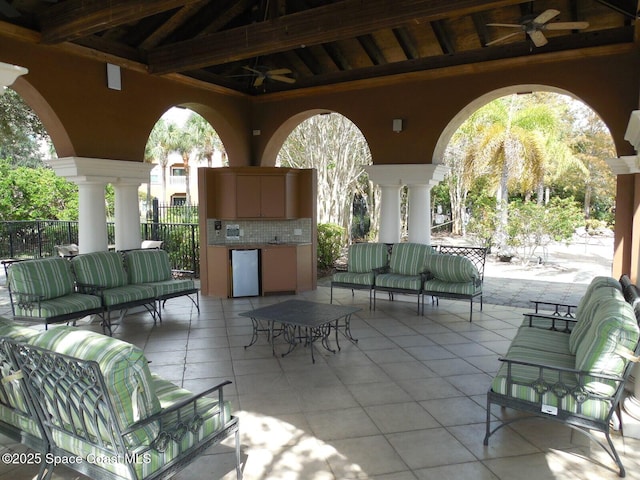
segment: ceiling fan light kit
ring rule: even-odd
[[[543,32],[545,30],[553,31],[564,30],[581,30],[589,27],[589,23],[577,21],[567,22],[551,22],[560,15],[561,11],[553,9],[548,9],[536,16],[526,16],[522,18],[518,24],[491,23],[486,26],[493,27],[515,28],[521,31],[509,34],[489,42],[484,46],[490,46],[499,43],[523,32],[525,32],[535,46],[540,47],[546,45],[548,41]]]

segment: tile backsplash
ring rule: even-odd
[[[207,219],[207,245],[227,245],[257,243],[267,243],[272,242],[277,238],[278,242],[287,243],[311,243],[312,235],[311,229],[312,223],[310,218],[304,218],[292,220],[235,220],[231,221],[221,220],[222,230],[215,230],[215,219]],[[238,225],[242,234],[238,240],[226,239],[226,227],[228,224],[233,225]]]

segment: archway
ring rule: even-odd
[[[596,234],[605,236],[609,250],[606,256],[612,261],[612,231],[615,196],[615,177],[604,160],[616,155],[616,148],[611,133],[600,116],[580,99],[568,92],[539,85],[526,85],[493,91],[478,98],[456,115],[440,138],[439,147],[448,139],[447,149],[433,155],[452,169],[447,183],[455,235],[475,233],[477,242],[503,253],[509,249],[508,256],[516,256],[526,263],[532,259],[541,264],[546,263],[549,250],[560,241],[574,244],[594,239]],[[454,123],[460,128],[459,133],[452,133]]]
[[[375,195],[363,167],[371,164],[371,155],[366,138],[356,124],[340,113],[327,111],[315,112],[307,111],[290,119],[285,128],[289,131],[277,155],[276,166],[283,166],[295,168],[314,168],[318,172],[317,221],[321,224],[335,224],[345,228],[345,237],[361,240],[369,237],[372,218],[374,233],[376,229]],[[291,128],[296,121],[295,128]]]

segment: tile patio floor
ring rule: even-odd
[[[392,480],[440,479],[528,479],[618,479],[614,462],[597,446],[588,442],[584,436],[548,421],[519,422],[493,436],[488,447],[483,446],[486,394],[493,373],[498,370],[498,356],[505,352],[525,309],[485,303],[484,312],[475,311],[473,324],[468,322],[468,302],[441,300],[439,307],[426,306],[425,317],[415,315],[415,302],[379,300],[377,312],[369,311],[367,295],[358,291],[353,299],[349,290],[335,290],[334,295],[341,304],[356,304],[363,309],[353,317],[352,330],[359,343],[341,342],[342,350],[335,355],[320,349],[314,366],[306,349],[299,348],[286,358],[274,357],[264,336],[251,348],[244,350],[251,336],[250,321],[238,313],[292,297],[276,297],[224,300],[202,297],[200,316],[187,300],[178,299],[168,302],[162,325],[154,326],[146,314],[129,315],[114,335],[142,347],[151,363],[151,370],[187,388],[199,390],[227,379],[234,381],[227,392],[240,419],[244,479],[321,480],[363,479]],[[235,479],[232,442],[211,449],[174,478],[185,479]],[[627,469],[627,478],[640,480],[640,441],[615,435],[615,441]],[[32,479],[37,472],[36,467],[0,465],[0,480]],[[329,288],[321,287],[299,297],[328,304]],[[53,478],[66,479],[86,478],[59,466]],[[0,437],[0,451],[22,448]],[[7,301],[1,300],[0,313],[7,313]],[[495,406],[493,415],[511,415],[509,411],[502,412]],[[80,327],[100,330],[97,324]]]

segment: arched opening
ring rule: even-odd
[[[568,92],[538,85],[525,85],[491,92],[472,102],[453,119],[443,133],[433,159],[450,167],[450,173],[442,184],[433,189],[434,220],[440,224],[449,219],[453,235],[466,237],[467,241],[491,248],[501,258],[509,259],[516,257],[524,263],[546,264],[549,260],[549,253],[562,245],[584,243],[586,254],[588,244],[607,245],[594,254],[610,268],[612,260],[615,193],[615,177],[604,160],[616,155],[615,144],[608,128],[595,111]]]
[[[161,205],[193,205],[197,196],[197,167],[221,167],[229,164],[225,147],[217,132],[205,118],[190,108],[182,107],[171,107],[157,122],[151,132],[145,150],[145,162],[154,164],[148,184],[141,187],[141,191],[145,194],[144,209],[149,212],[154,198]]]
[[[282,140],[276,159],[275,165],[297,168],[315,168],[318,173],[317,220],[319,224],[334,224],[344,228],[345,236],[354,241],[363,241],[374,237],[377,230],[377,214],[374,190],[363,167],[371,164],[371,154],[366,139],[358,127],[349,119],[339,113],[326,111],[303,113],[289,120],[274,137],[283,138],[283,132],[289,130],[286,138]]]

